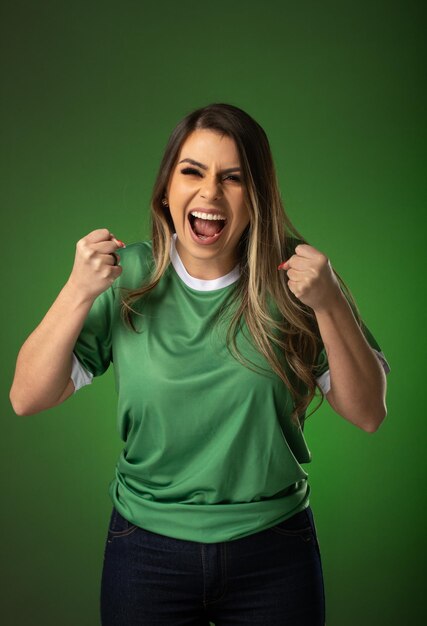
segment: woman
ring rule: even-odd
[[[305,241],[288,220],[281,202],[268,140],[262,128],[246,113],[231,105],[214,104],[190,113],[178,125],[169,139],[152,194],[152,241],[125,246],[106,229],[95,230],[78,242],[72,274],[44,319],[21,348],[10,398],[17,414],[29,415],[58,404],[114,364],[118,397],[118,424],[124,444],[110,489],[113,505],[105,551],[101,590],[101,613],[103,626],[167,624],[174,625],[229,624],[319,626],[325,623],[324,590],[319,546],[309,500],[308,475],[300,465],[311,460],[303,435],[306,410],[318,387],[338,414],[369,433],[376,431],[385,416],[385,373],[390,370],[378,344],[361,321],[352,297],[326,256]]]

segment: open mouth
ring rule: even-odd
[[[222,232],[226,224],[227,220],[215,215],[209,215],[209,217],[203,213],[204,217],[200,217],[201,213],[199,212],[191,212],[188,217],[191,231],[195,238],[201,241],[208,243],[216,241]]]

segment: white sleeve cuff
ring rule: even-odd
[[[322,392],[325,396],[330,390],[331,385],[330,382],[330,371],[328,370],[321,375],[321,376],[316,379],[316,381]],[[373,348],[371,348],[374,352],[378,358],[384,370],[386,375],[390,372],[390,367],[382,351],[380,352]]]
[[[329,368],[328,370],[321,375],[321,376],[316,379],[317,383],[321,390],[323,394],[324,395],[325,395],[329,392],[330,388],[330,373]]]
[[[85,369],[74,353],[73,352],[72,359],[72,365],[71,378],[73,382],[75,389],[74,393],[84,386],[92,383],[93,375],[92,373]]]

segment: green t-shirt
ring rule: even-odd
[[[216,281],[199,281],[188,276],[173,246],[174,260],[155,289],[137,305],[142,317],[134,317],[138,333],[125,327],[120,316],[120,287],[137,288],[146,280],[152,263],[151,242],[131,244],[120,252],[123,271],[112,287],[95,300],[74,349],[80,364],[94,376],[100,376],[113,361],[118,396],[117,425],[124,444],[109,491],[115,508],[130,522],[150,531],[181,539],[208,543],[228,541],[246,536],[277,524],[308,506],[310,489],[302,463],[310,463],[311,457],[302,430],[291,423],[292,399],[286,387],[253,346],[244,326],[238,337],[238,348],[261,370],[254,371],[239,363],[228,351],[225,340],[226,324],[216,324],[217,313],[235,286],[236,270]],[[319,375],[328,369],[326,353],[321,352],[322,365]],[[369,333],[368,339],[374,348],[381,349]]]

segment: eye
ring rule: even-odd
[[[232,181],[232,182],[236,182],[240,183],[241,181],[241,177],[237,175],[229,175],[225,177],[226,181],[228,179]]]
[[[181,170],[181,173],[187,175],[192,175],[201,176],[201,172],[200,171],[193,168],[188,168],[188,167]]]

